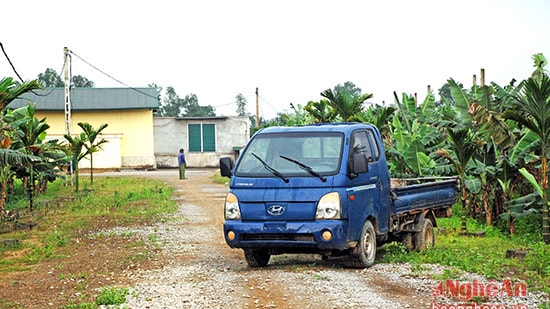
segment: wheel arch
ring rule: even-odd
[[[418,231],[421,229],[422,223],[424,219],[430,220],[432,223],[433,227],[437,227],[436,217],[432,210],[428,209],[418,214],[415,220],[414,227],[413,225],[413,230]]]

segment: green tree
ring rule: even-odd
[[[44,86],[49,88],[52,87],[64,87],[64,83],[62,79],[59,75],[54,69],[48,68],[43,73],[39,73],[38,78],[39,82],[40,80]]]
[[[329,89],[321,92],[321,96],[328,100],[330,107],[341,117],[342,121],[352,121],[354,116],[355,116],[363,111],[363,104],[367,99],[372,98],[373,94],[366,94],[358,95],[351,91],[347,88],[343,87],[335,87],[335,90]]]
[[[173,87],[169,86],[166,90],[166,97],[162,101],[159,107],[159,109],[156,115],[160,117],[202,117],[215,116],[214,108],[211,106],[200,106],[196,94],[188,94],[183,99],[178,95]]]
[[[159,108],[159,115],[165,117],[180,117],[183,113],[184,108],[185,108],[183,99],[181,99],[172,86],[166,87],[166,97],[162,100],[161,105]]]
[[[183,101],[183,105],[185,110],[182,116],[189,117],[208,117],[215,116],[214,108],[210,105],[206,106],[201,106],[199,105],[197,96],[194,94],[190,94],[185,97]]]
[[[313,101],[308,102],[304,109],[306,111],[314,118],[316,123],[329,123],[334,121],[336,117],[336,113],[330,105],[329,101],[325,99],[321,99],[318,103]]]
[[[54,69],[48,68],[43,73],[39,73],[38,80],[41,81],[44,86],[49,88],[52,87],[64,87],[65,85],[64,81],[58,73]],[[81,75],[76,75],[71,77],[71,83],[73,87],[88,88],[94,87],[94,82]]]
[[[157,99],[159,108],[154,111],[154,116],[157,117],[162,117],[163,110],[162,109],[162,92],[163,88],[154,83],[152,83],[147,86],[150,88],[155,88],[157,92]]]
[[[95,86],[94,82],[90,80],[83,76],[79,75],[74,75],[71,80],[72,84],[73,87],[86,88],[92,88]]]
[[[93,153],[97,152],[102,150],[102,144],[109,142],[103,138],[96,140],[101,133],[109,124],[102,124],[98,129],[94,129],[91,124],[87,123],[79,122],[78,125],[83,131],[85,133],[86,139],[84,146],[86,150],[85,154],[90,156],[90,180],[93,185]]]
[[[520,94],[513,97],[513,108],[504,113],[505,117],[514,121],[534,132],[539,139],[540,143],[540,158],[541,162],[540,177],[540,183],[542,190],[542,229],[543,239],[546,244],[550,244],[550,230],[548,196],[548,152],[550,145],[550,78],[543,72],[539,71],[540,74],[536,74],[521,83],[519,87],[521,88]]]
[[[64,133],[64,137],[69,143],[69,151],[71,155],[72,159],[72,164],[74,165],[75,179],[75,192],[79,193],[79,170],[78,163],[88,154],[82,151],[87,140],[87,136],[83,131],[79,135],[73,136]]]
[[[360,97],[362,94],[362,90],[358,87],[352,82],[350,81],[348,81],[343,84],[339,84],[334,87],[334,88],[336,92],[341,92],[344,90],[345,90],[349,91],[350,95],[354,97]]]
[[[247,111],[247,105],[248,103],[246,98],[240,93],[235,97],[235,101],[237,106],[236,112],[238,116],[245,116],[248,114]]]
[[[459,177],[461,192],[461,216],[462,222],[461,231],[466,233],[466,209],[468,209],[468,204],[466,187],[467,167],[469,163],[479,150],[477,143],[476,145],[475,137],[472,133],[471,129],[467,127],[457,128],[453,128],[447,127],[448,145],[451,151],[444,149],[438,150],[436,153],[447,159],[454,167]]]

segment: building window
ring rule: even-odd
[[[215,141],[215,124],[188,124],[189,148],[189,152],[215,152],[216,148]]]

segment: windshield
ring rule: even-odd
[[[284,177],[300,176],[317,177],[324,175],[329,175],[337,173],[339,167],[343,143],[343,134],[335,132],[329,132],[317,133],[305,132],[303,133],[284,133],[262,134],[255,136],[242,154],[238,165],[235,171],[235,176],[273,177],[274,172],[279,173]]]

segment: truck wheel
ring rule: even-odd
[[[250,267],[265,267],[268,263],[270,259],[270,255],[268,251],[267,250],[257,249],[243,249],[246,261]]]
[[[433,247],[435,242],[435,238],[433,226],[431,219],[424,218],[421,224],[421,231],[417,232],[414,238],[414,245],[417,250],[425,250]]]
[[[372,266],[374,263],[376,255],[376,235],[375,230],[371,222],[367,220],[364,225],[360,237],[359,242],[356,247],[352,249],[351,254],[352,266],[359,268],[364,268]]]
[[[413,251],[415,247],[414,241],[413,238],[413,233],[408,232],[404,232],[402,238],[401,242],[408,252],[409,251]]]

